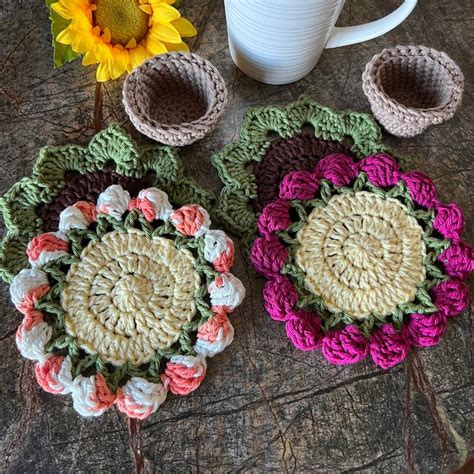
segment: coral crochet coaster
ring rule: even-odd
[[[0,277],[8,282],[28,263],[25,252],[27,243],[38,233],[57,229],[60,214],[63,209],[81,200],[95,202],[100,193],[113,184],[118,184],[130,193],[131,197],[135,197],[140,190],[152,186],[156,186],[168,194],[172,203],[177,206],[192,202],[209,209],[214,197],[212,193],[201,188],[197,183],[183,175],[182,165],[174,148],[156,145],[140,147],[117,126],[112,126],[94,136],[87,147],[72,145],[43,148],[30,176],[19,180],[0,200],[0,210],[3,216],[7,232],[0,246]]]
[[[317,162],[326,155],[334,153],[344,153],[356,159],[382,151],[389,152],[389,148],[380,143],[381,131],[370,115],[351,112],[337,112],[321,105],[306,96],[285,107],[268,106],[248,110],[238,143],[229,145],[211,159],[224,185],[215,215],[229,231],[241,237],[247,249],[256,235],[256,217],[265,205],[278,197],[278,190],[282,179],[290,171],[313,169]]]
[[[26,247],[29,266],[15,276],[10,287],[12,301],[24,317],[16,335],[17,346],[24,357],[36,361],[36,379],[44,390],[57,394],[72,394],[74,408],[83,416],[99,416],[114,404],[128,416],[142,419],[153,413],[164,401],[169,391],[177,395],[187,395],[199,386],[206,374],[206,359],[220,353],[233,341],[233,329],[227,314],[240,304],[245,293],[242,283],[229,272],[233,262],[234,248],[232,241],[221,230],[211,230],[209,217],[204,208],[194,203],[173,210],[166,192],[154,187],[142,188],[134,198],[121,185],[113,184],[99,194],[96,201],[81,200],[61,210],[56,229],[35,236]]]
[[[251,250],[251,260],[256,270],[266,278],[263,294],[266,309],[273,319],[285,323],[288,337],[296,347],[306,351],[320,349],[329,362],[340,365],[355,363],[370,355],[376,364],[386,369],[404,361],[410,346],[426,347],[438,344],[446,329],[448,318],[464,311],[468,305],[468,288],[463,282],[474,269],[474,250],[461,239],[464,222],[463,214],[455,203],[443,204],[438,201],[434,184],[427,176],[417,171],[401,173],[396,161],[386,154],[369,156],[357,162],[343,153],[324,157],[311,171],[298,171],[287,174],[280,184],[279,197],[263,209],[258,221],[260,237],[255,240]]]

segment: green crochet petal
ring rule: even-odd
[[[256,213],[253,209],[252,204],[257,195],[257,187],[251,164],[262,160],[271,145],[270,135],[275,133],[285,139],[289,139],[301,133],[309,123],[314,129],[315,138],[340,142],[349,137],[353,142],[351,149],[357,158],[384,151],[391,154],[403,163],[403,158],[397,157],[389,147],[381,143],[381,130],[370,115],[349,111],[337,112],[319,104],[307,96],[302,96],[295,102],[285,107],[268,106],[250,109],[246,115],[240,135],[240,141],[228,146],[213,156],[212,161],[224,186],[220,195],[218,205],[213,214],[229,231],[241,237],[248,246],[256,236]]]
[[[213,193],[202,188],[193,180],[184,176],[184,169],[175,148],[157,145],[138,146],[118,125],[113,125],[94,136],[86,147],[71,145],[55,147],[46,147],[40,150],[39,157],[33,169],[31,177],[23,178],[12,186],[0,199],[0,208],[6,228],[6,233],[0,245],[0,277],[8,283],[28,263],[25,252],[27,244],[34,236],[44,232],[42,219],[37,213],[38,205],[52,203],[66,184],[65,177],[68,172],[75,172],[84,175],[110,168],[121,175],[137,179],[152,175],[153,184],[168,193],[172,202],[177,207],[191,202],[199,204],[209,210],[215,200]]]
[[[39,219],[34,212],[34,207],[39,203],[44,192],[44,188],[35,178],[26,177],[13,185],[0,199],[0,208],[6,228],[10,231],[19,233],[21,228],[27,231],[36,229],[40,224]]]

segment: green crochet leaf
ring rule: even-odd
[[[69,25],[70,21],[63,18],[51,9],[51,4],[56,3],[58,0],[46,0],[46,5],[49,11],[49,17],[51,22],[52,44],[54,52],[54,67],[58,68],[80,56],[80,54],[73,51],[70,45],[65,45],[57,42],[56,39],[57,35]]]
[[[191,203],[199,204],[209,210],[215,199],[213,193],[202,188],[193,180],[184,176],[183,166],[174,148],[160,145],[151,145],[140,147],[118,126],[114,125],[94,136],[87,147],[72,145],[42,148],[30,177],[25,177],[13,185],[0,199],[0,209],[6,228],[6,233],[0,245],[0,278],[9,283],[19,271],[27,266],[26,248],[29,241],[35,236],[47,230],[38,210],[42,206],[54,203],[58,196],[66,188],[68,175],[73,172],[81,178],[96,172],[113,172],[117,175],[139,180],[147,177],[151,181],[149,186],[156,186],[168,193],[171,202],[178,207]]]
[[[256,235],[256,223],[257,213],[252,206],[257,194],[257,186],[251,165],[261,161],[272,144],[269,135],[276,133],[284,139],[290,139],[302,133],[305,127],[309,124],[314,128],[314,136],[319,139],[341,142],[349,138],[353,141],[351,150],[358,159],[379,152],[385,152],[394,156],[403,164],[405,159],[395,155],[392,150],[381,142],[381,130],[370,115],[350,111],[338,112],[323,106],[306,96],[302,96],[295,102],[285,107],[267,106],[251,109],[247,112],[238,142],[227,146],[212,157],[212,161],[224,186],[220,195],[218,205],[213,214],[229,231],[241,237],[244,245],[248,249]]]

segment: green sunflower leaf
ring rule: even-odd
[[[57,42],[56,39],[57,35],[69,25],[70,21],[63,18],[51,9],[51,4],[55,3],[58,0],[46,0],[46,5],[49,11],[49,15],[51,22],[52,44],[54,51],[54,67],[58,68],[80,56],[80,54],[73,51],[70,45],[65,45]]]

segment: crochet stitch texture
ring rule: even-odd
[[[337,112],[321,105],[308,97],[303,97],[285,107],[267,106],[248,110],[240,135],[240,141],[230,145],[212,157],[212,161],[224,186],[221,192],[215,216],[229,231],[242,238],[243,245],[248,249],[256,235],[256,217],[264,206],[278,197],[278,190],[282,179],[290,171],[311,170],[322,157],[334,153],[344,153],[356,159],[380,152],[390,152],[387,146],[381,143],[381,133],[378,126],[370,115],[352,112]]]
[[[60,214],[63,209],[81,200],[94,202],[107,187],[114,184],[120,185],[134,198],[141,189],[155,186],[166,192],[175,205],[180,206],[190,202],[198,204],[208,209],[215,198],[212,193],[200,187],[195,181],[184,176],[182,165],[174,148],[157,145],[140,147],[125,133],[118,126],[114,125],[94,136],[87,147],[68,145],[57,147],[46,147],[42,149],[30,177],[26,177],[17,182],[0,199],[0,208],[7,231],[0,246],[0,277],[7,282],[11,282],[14,276],[28,264],[25,252],[28,242],[36,235],[42,232],[57,229]]]
[[[210,230],[211,223],[205,208],[192,203],[174,210],[166,193],[155,187],[142,189],[134,199],[121,185],[111,185],[100,194],[95,202],[79,201],[61,211],[57,229],[53,232],[42,233],[31,239],[26,252],[30,267],[20,270],[10,285],[11,299],[24,318],[16,334],[17,346],[23,356],[36,362],[36,375],[39,385],[47,392],[72,395],[74,407],[82,416],[99,416],[114,404],[128,416],[143,419],[153,413],[164,401],[168,392],[178,395],[186,395],[197,389],[206,375],[207,359],[223,351],[232,341],[234,332],[227,315],[241,303],[246,293],[242,283],[229,272],[234,258],[233,242],[221,230]]]
[[[259,237],[253,244],[250,256],[255,269],[267,279],[263,292],[265,306],[272,319],[285,322],[288,337],[297,348],[304,350],[320,349],[329,362],[343,365],[357,362],[370,355],[375,363],[385,369],[392,367],[405,359],[410,346],[428,347],[438,344],[445,332],[448,318],[465,310],[468,304],[468,288],[463,282],[474,269],[474,250],[460,238],[465,223],[462,212],[454,202],[446,205],[438,201],[434,184],[427,176],[417,171],[402,173],[396,161],[386,154],[371,155],[357,162],[342,153],[324,157],[311,171],[295,171],[286,175],[280,185],[279,197],[264,208],[258,220]]]

